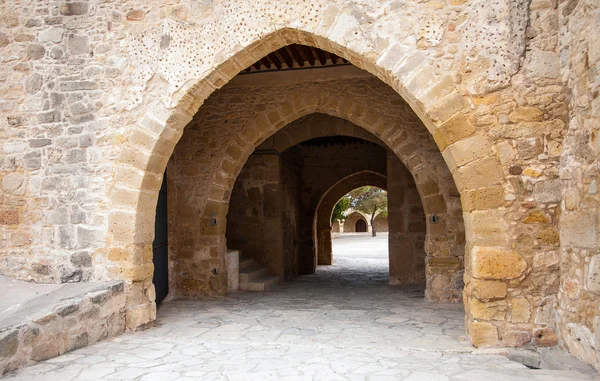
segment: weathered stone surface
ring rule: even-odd
[[[600,294],[600,255],[596,255],[592,257],[592,258],[589,264],[587,275],[587,279],[586,284],[588,291],[596,294]]]
[[[478,246],[473,248],[471,256],[471,267],[474,278],[491,279],[511,279],[520,277],[526,269],[527,264],[520,254],[514,251],[487,247],[480,247]]]
[[[507,293],[507,283],[500,281],[489,281],[485,280],[473,279],[470,284],[472,291],[473,295],[477,298],[481,300],[486,301],[497,299],[501,299],[505,297]]]
[[[587,210],[583,210],[576,212],[566,213],[561,216],[560,224],[561,228],[560,233],[560,240],[563,245],[568,246],[592,248],[596,247],[599,241],[598,238],[599,234],[598,223],[598,214],[593,211]]]
[[[9,358],[17,352],[19,344],[19,331],[15,329],[16,330],[11,330],[4,332],[0,335],[0,359],[4,359]]]
[[[515,298],[510,301],[510,321],[514,323],[525,323],[529,322],[531,314],[531,306],[529,302],[526,298]]]
[[[156,194],[172,151],[186,147],[199,155],[187,165],[169,168],[174,180],[170,196],[179,202],[176,224],[185,238],[201,231],[199,240],[172,241],[181,256],[170,263],[175,272],[199,274],[190,284],[199,294],[224,294],[226,282],[210,271],[224,269],[226,218],[235,181],[245,159],[260,142],[297,118],[318,111],[350,119],[371,132],[404,162],[418,185],[433,180],[440,190],[427,195],[437,216],[404,221],[411,233],[427,225],[428,240],[414,240],[429,257],[461,258],[466,239],[466,275],[471,276],[472,246],[518,251],[528,264],[510,283],[510,295],[527,298],[535,309],[542,299],[557,292],[553,280],[561,278],[560,326],[572,323],[589,327],[597,295],[589,290],[588,267],[598,245],[598,172],[598,101],[597,75],[599,71],[598,14],[590,0],[548,2],[464,0],[415,2],[408,13],[403,7],[388,7],[374,1],[323,1],[282,3],[273,1],[203,2],[149,0],[145,4],[79,1],[23,5],[23,9],[3,9],[0,37],[3,61],[0,70],[0,129],[3,133],[2,177],[15,172],[24,179],[20,186],[3,188],[1,213],[4,259],[0,260],[0,272],[40,283],[116,277],[147,284],[152,274],[149,258],[132,247],[152,245]],[[319,84],[297,78],[336,69],[276,72],[277,82],[260,73],[233,77],[276,48],[291,43],[301,43],[328,49],[366,71],[354,79],[344,77],[332,82],[319,76]],[[93,256],[92,266],[75,267],[70,260],[83,248]],[[561,266],[541,262],[540,253],[560,250]],[[489,212],[489,218],[467,216],[466,230],[460,224],[462,212]],[[456,273],[430,278],[432,284],[452,283]],[[499,336],[515,327],[507,321],[498,321]],[[455,171],[451,175],[439,157],[440,148]],[[125,204],[118,190],[128,188],[134,194]],[[179,189],[199,191],[193,198],[182,198]],[[541,221],[528,214],[537,208],[545,213]],[[239,86],[256,77],[261,86]],[[185,127],[196,139],[180,139]],[[200,109],[199,121],[185,126]],[[421,257],[419,273],[422,277],[426,261]],[[195,177],[192,188],[181,179]],[[516,258],[514,267],[522,268],[522,258]],[[172,291],[180,287],[175,275]],[[298,246],[310,247],[309,239]],[[218,223],[211,226],[213,212]]]
[[[553,329],[547,328],[537,328],[533,330],[533,339],[537,346],[544,347],[548,347],[557,345],[558,339],[556,333]]]
[[[530,343],[531,339],[531,334],[527,331],[510,330],[503,333],[502,340],[502,344],[509,347],[522,347]]]
[[[86,2],[67,2],[60,4],[59,11],[61,15],[70,16],[84,15],[88,13],[89,8],[89,4]]]
[[[477,347],[485,347],[494,346],[498,344],[498,330],[496,326],[490,323],[484,322],[473,322],[470,329],[472,344]]]
[[[559,202],[561,198],[561,184],[559,180],[549,180],[535,183],[534,188],[533,194],[536,201],[545,203],[548,202]]]

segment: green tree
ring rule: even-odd
[[[351,201],[348,197],[344,196],[346,197],[341,198],[336,204],[333,210],[331,222],[332,224],[337,221],[341,221],[345,219],[345,212],[350,206]]]
[[[349,193],[350,197],[350,204],[352,208],[365,214],[370,215],[370,222],[372,229],[372,236],[375,237],[376,233],[374,222],[375,217],[380,214],[387,217],[388,209],[387,192],[379,188],[368,186],[358,188]]]

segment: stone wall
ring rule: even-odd
[[[374,223],[374,227],[375,225],[376,232],[387,232],[389,231],[388,222],[388,218],[387,216],[377,215],[375,218]]]
[[[448,294],[447,290],[451,288],[449,283],[444,284],[441,278],[431,278],[426,280],[426,253],[425,248],[426,230],[424,206],[416,185],[410,173],[395,155],[388,153],[387,158],[387,167],[388,177],[387,182],[389,221],[389,227],[390,233],[388,237],[390,277],[390,285],[426,285],[426,297],[431,300],[442,301],[459,301],[455,294]],[[453,275],[462,276],[462,262],[458,262],[454,267],[444,269],[449,278]],[[450,239],[443,243],[448,249],[455,247],[454,239],[450,233]],[[441,241],[440,237],[433,234],[428,234],[432,244]],[[456,228],[451,224],[449,218],[448,226]],[[427,271],[437,271],[428,267]]]
[[[68,285],[63,288],[24,303],[20,308],[12,312],[15,316],[7,316],[13,319],[12,324],[4,325],[5,320],[0,321],[0,375],[27,365],[54,357],[121,334],[126,330],[128,324],[126,320],[127,298],[124,283],[114,283],[112,284],[89,284],[81,287]]]
[[[287,278],[297,275],[298,263],[302,254],[300,248],[300,243],[301,239],[300,232],[300,216],[302,211],[301,206],[302,182],[302,165],[303,161],[301,151],[298,147],[293,147],[285,152],[281,157],[281,171],[282,217],[283,243],[284,275]]]
[[[318,111],[343,117],[370,131],[401,159],[414,178],[427,214],[428,236],[446,224],[431,225],[427,199],[435,199],[433,184],[456,184],[455,200],[460,193],[465,226],[465,287],[466,327],[475,345],[549,345],[554,343],[554,301],[559,285],[569,285],[568,276],[559,281],[557,225],[562,183],[579,182],[575,165],[596,160],[563,160],[563,168],[574,173],[559,180],[559,160],[568,121],[569,144],[564,153],[586,146],[592,123],[582,104],[596,99],[594,72],[595,58],[594,43],[584,47],[594,35],[596,7],[592,1],[573,1],[515,0],[426,1],[400,8],[377,1],[320,0],[288,3],[272,0],[234,2],[161,1],[83,2],[29,2],[5,1],[0,27],[0,125],[3,155],[0,170],[2,176],[0,273],[23,279],[50,282],[121,279],[132,285],[127,314],[141,326],[154,318],[151,248],[155,204],[164,171],[177,143],[176,162],[182,145],[195,150],[197,166],[174,170],[193,173],[200,197],[193,200],[175,199],[194,205],[190,219],[203,234],[200,241],[189,243],[205,261],[190,286],[197,295],[222,295],[226,287],[226,270],[213,276],[213,269],[224,269],[225,245],[224,235],[229,196],[239,171],[257,145],[295,119]],[[277,48],[290,43],[306,44],[334,52],[373,75],[372,79],[329,81],[313,84],[250,89],[221,88],[246,67]],[[589,188],[566,186],[564,196],[578,194],[575,211],[587,209]],[[428,259],[448,256],[445,247],[427,243]],[[449,217],[458,219],[459,202],[444,198]],[[567,228],[572,204],[570,196],[562,222]],[[583,317],[571,317],[577,326],[592,327]],[[559,33],[564,47],[575,46],[582,48],[558,52]],[[566,92],[560,68],[570,88],[593,89]],[[562,242],[561,259],[569,252],[569,240]],[[592,255],[569,256],[575,262]],[[591,187],[593,175],[584,177]]]
[[[283,241],[285,228],[289,227],[284,222],[284,200],[282,183],[284,170],[279,154],[275,152],[265,152],[257,151],[251,156],[239,175],[232,192],[229,211],[227,218],[227,229],[226,236],[228,249],[240,250],[242,256],[254,259],[257,264],[268,267],[271,274],[284,275],[284,247],[289,244]],[[186,232],[188,239],[197,241],[199,232],[191,230]],[[201,266],[197,257],[193,258],[183,266]],[[194,194],[188,190],[185,197],[194,198]],[[182,259],[181,248],[176,247],[172,249],[180,253],[179,258]]]
[[[600,183],[600,63],[600,6],[596,1],[583,0],[579,1],[561,1],[558,14],[562,32],[560,37],[561,69],[562,76],[569,92],[569,122],[561,162],[560,176],[564,185],[562,208],[560,219],[560,254],[556,253],[552,258],[554,264],[560,263],[560,281],[557,315],[561,341],[571,353],[600,369],[600,196],[598,190]],[[549,299],[548,306],[556,303],[555,299]],[[547,316],[550,321],[555,316]]]
[[[344,232],[348,233],[352,233],[356,232],[356,224],[358,220],[363,220],[365,223],[365,227],[368,231],[368,227],[369,223],[367,219],[361,214],[357,212],[353,212],[349,214],[348,214],[345,220],[344,221]]]

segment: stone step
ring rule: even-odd
[[[248,291],[264,291],[272,289],[275,285],[279,284],[280,277],[277,275],[266,275],[256,279],[249,282],[248,281],[247,288]]]
[[[245,269],[254,265],[255,263],[253,259],[251,258],[239,256],[239,270]]]
[[[239,288],[242,290],[247,290],[248,284],[249,282],[258,278],[266,275],[268,270],[267,267],[261,267],[257,265],[253,264],[252,266],[240,270],[239,279]]]

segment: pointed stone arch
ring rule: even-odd
[[[256,39],[235,46],[233,50],[219,55],[219,62],[199,76],[190,75],[189,80],[170,97],[168,105],[158,101],[147,102],[144,112],[138,108],[139,122],[127,132],[119,158],[115,165],[115,179],[110,194],[109,230],[107,240],[109,254],[106,269],[111,277],[125,279],[132,283],[129,317],[132,325],[152,320],[154,316],[151,252],[153,210],[164,170],[171,155],[186,126],[203,103],[215,90],[223,86],[241,70],[263,56],[287,44],[296,43],[317,47],[334,53],[359,67],[368,71],[387,84],[407,102],[433,137],[449,168],[462,198],[465,212],[498,208],[503,204],[504,177],[488,137],[478,133],[472,123],[468,104],[456,87],[451,75],[433,75],[420,67],[427,59],[415,48],[393,43],[381,49],[359,39],[349,44],[343,38],[344,23],[323,21],[319,24],[309,23],[294,29],[284,26],[257,35]],[[468,243],[466,255],[467,268],[471,276],[481,279],[505,278],[505,274],[495,274],[495,263],[504,263],[504,257],[522,261],[519,255],[510,249],[508,239],[488,240],[485,236],[487,231],[502,231],[506,225],[498,209],[496,218],[487,219],[485,230],[480,231],[472,222],[479,217],[473,213],[466,213],[466,234]],[[402,156],[402,145],[393,142],[396,124],[381,122],[365,108],[347,101],[341,102],[332,109],[324,110],[320,103],[313,105],[294,104],[291,100],[278,111],[265,114],[268,130],[253,130],[253,136],[246,136],[248,142],[258,142],[309,110],[313,112],[332,112],[345,109],[339,115],[361,123],[381,128],[378,135],[398,156]],[[217,236],[223,234],[222,225],[211,226],[214,215],[225,216],[227,205],[214,199],[207,203],[199,228]],[[111,252],[123,253],[127,260],[110,261]],[[240,155],[249,155],[252,145],[242,148]],[[340,9],[332,19],[338,21],[342,14]],[[232,178],[217,180],[229,184]],[[228,199],[224,191],[220,200]],[[419,191],[423,194],[424,188],[420,183]],[[220,250],[225,251],[223,241]],[[493,330],[491,323],[486,329]]]

